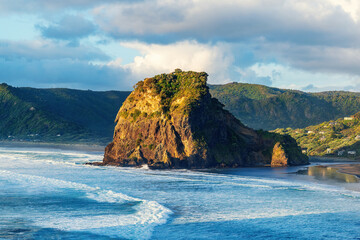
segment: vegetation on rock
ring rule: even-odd
[[[307,159],[301,152],[295,141],[290,137],[263,131],[255,131],[245,126],[229,112],[223,109],[223,105],[209,94],[209,90],[206,84],[207,74],[203,72],[199,73],[190,71],[186,73],[178,69],[174,73],[158,75],[152,78],[148,78],[136,84],[134,90],[120,108],[117,116],[113,142],[106,147],[103,164],[126,166],[138,166],[146,163],[153,168],[194,168],[217,167],[256,166],[271,163],[272,151],[276,141],[281,142],[287,154],[289,165],[307,164]]]

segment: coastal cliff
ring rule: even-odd
[[[211,97],[207,84],[207,73],[185,72],[178,69],[174,73],[158,75],[152,78],[148,78],[137,83],[134,90],[124,102],[117,115],[113,141],[106,147],[103,161],[103,165],[132,166],[140,166],[147,163],[150,168],[199,168],[222,167],[257,166],[270,165],[274,156],[273,151],[275,144],[281,145],[284,152],[282,156],[286,158],[286,164],[280,165],[299,165],[308,163],[308,158],[302,154],[300,149],[291,137],[263,131],[256,131],[245,126],[229,112],[223,108],[222,104],[216,99]]]

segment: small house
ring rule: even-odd
[[[331,148],[327,148],[326,151],[327,154],[331,154],[332,150]]]
[[[357,135],[355,138],[355,140],[360,140],[360,135]]]
[[[306,133],[311,134],[315,133],[313,132],[315,131],[309,131]]]
[[[345,122],[346,121],[350,121],[354,119],[354,117],[344,117]]]
[[[356,151],[352,151],[354,150],[346,152],[349,154],[347,155],[356,155]]]
[[[338,152],[338,156],[343,156],[343,155],[345,151],[346,150],[341,150],[339,151]]]
[[[301,148],[301,150],[303,154],[307,154],[308,150],[307,148]]]

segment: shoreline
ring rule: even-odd
[[[0,141],[0,147],[17,148],[48,148],[52,149],[69,150],[91,151],[104,151],[106,145],[93,144],[89,143],[90,144],[80,143],[62,143],[40,142],[20,142],[16,141],[12,142],[6,141]]]
[[[311,176],[323,178],[333,179],[343,181],[349,183],[356,183],[360,182],[360,161],[355,159],[350,159],[342,157],[333,157],[313,156],[309,156],[309,160],[311,164],[315,164],[318,163],[318,165],[307,166],[306,174]]]
[[[344,174],[352,175],[360,179],[360,163],[355,163],[353,164],[340,164],[328,165],[324,165],[324,167],[336,169],[337,172]]]
[[[327,162],[331,163],[333,162],[335,163],[340,162],[338,163],[345,162],[356,162],[360,163],[360,160],[355,159],[351,158],[339,157],[334,157],[316,156],[309,156],[309,159],[310,163],[313,162]]]
[[[328,157],[310,157],[310,159],[309,159],[311,163],[319,163],[322,165],[314,166],[309,166],[308,169],[311,167],[326,168],[330,170],[335,170],[338,174],[342,174],[354,176],[355,177],[360,181],[360,161],[355,159]]]
[[[359,160],[343,158],[328,157],[316,156],[310,156],[309,159],[310,163],[318,163],[321,165],[310,166],[312,165],[306,166],[308,172],[312,168],[320,168],[324,169],[335,170],[338,174],[342,174],[349,175],[353,176],[360,181],[360,162]],[[106,145],[93,144],[89,143],[62,143],[40,142],[29,142],[11,141],[13,142],[5,141],[0,141],[0,147],[17,148],[45,148],[65,150],[91,151],[96,152],[101,152],[105,150]],[[98,162],[96,163],[91,163],[91,165],[103,165],[103,163]],[[311,175],[310,173],[306,175]],[[333,178],[328,176],[326,177]]]

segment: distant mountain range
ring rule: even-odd
[[[114,120],[120,107],[131,91],[90,91],[54,88],[54,89],[19,88],[10,86],[6,84],[0,84],[0,140],[13,140],[59,142],[93,142],[105,144],[112,140],[114,125]],[[229,111],[251,128],[269,130],[280,128],[302,128],[345,116],[350,116],[360,111],[360,93],[344,92],[337,91],[333,92],[311,93],[267,87],[261,85],[238,83],[232,83],[223,85],[209,85],[211,95],[221,101]]]
[[[360,155],[360,112],[352,116],[349,116],[335,120],[328,121],[317,125],[311,126],[301,129],[293,129],[289,128],[285,129],[278,129],[273,132],[283,134],[287,134],[293,137],[302,148],[305,153],[316,156],[322,156],[326,155],[330,156],[349,157],[356,157]]]

